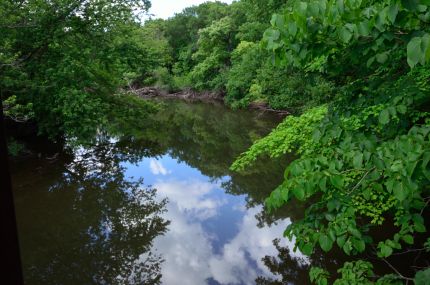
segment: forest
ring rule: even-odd
[[[137,129],[148,129],[166,110],[162,103],[137,97],[135,91],[144,87],[151,87],[166,95],[192,91],[198,94],[215,94],[233,112],[254,108],[289,114],[268,135],[256,138],[246,151],[234,158],[234,162],[224,166],[231,175],[249,174],[254,164],[264,161],[270,173],[270,163],[293,153],[294,158],[284,165],[283,180],[264,201],[269,213],[298,203],[305,206],[302,215],[287,227],[282,238],[295,241],[295,248],[308,257],[321,250],[325,253],[337,250],[348,258],[334,273],[319,265],[309,268],[309,281],[316,285],[335,284],[430,284],[430,260],[407,268],[395,267],[390,258],[406,255],[426,259],[430,251],[429,225],[430,179],[430,0],[239,0],[229,4],[216,1],[189,7],[167,19],[159,19],[146,15],[152,4],[147,0],[5,0],[0,2],[0,92],[5,117],[18,124],[31,124],[40,135],[58,143],[68,139],[83,145],[103,128],[111,133],[133,136]],[[23,147],[14,138],[7,138],[11,155],[18,155]],[[381,275],[373,269],[376,262],[383,262],[391,273]],[[204,149],[195,156],[195,162],[207,156]],[[164,132],[176,132],[173,125]],[[374,232],[385,228],[383,235]]]

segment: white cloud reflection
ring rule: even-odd
[[[154,175],[166,175],[171,173],[171,171],[169,171],[164,167],[160,161],[154,159],[150,159],[149,165],[150,167],[151,173]]]
[[[179,283],[183,284],[196,285],[207,284],[207,279],[212,278],[222,284],[254,284],[257,276],[273,276],[260,260],[267,255],[275,256],[278,252],[271,242],[276,238],[282,237],[283,232],[291,220],[287,219],[272,227],[258,228],[255,215],[261,211],[261,206],[244,211],[237,211],[238,215],[243,215],[237,226],[237,233],[233,238],[222,246],[222,250],[218,253],[214,253],[213,243],[215,239],[206,232],[203,226],[205,220],[216,216],[220,209],[227,201],[213,195],[214,191],[220,191],[218,186],[207,182],[195,181],[175,181],[169,182],[163,181],[154,185],[160,196],[168,196],[169,202],[165,218],[171,221],[168,232],[163,236],[156,238],[154,245],[165,260],[162,266],[162,284],[171,285]],[[293,242],[283,239],[281,245],[293,248]],[[297,256],[304,257],[298,251]],[[254,267],[251,263],[258,264]]]
[[[160,196],[168,198],[170,202],[168,206],[168,211],[177,211],[179,215],[184,215],[187,217],[201,220],[205,220],[215,216],[219,208],[227,202],[220,198],[214,198],[210,196],[219,186],[212,183],[197,181],[169,181],[157,182],[154,186]]]

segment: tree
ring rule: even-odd
[[[392,269],[394,274],[379,279],[373,274],[372,265],[364,260],[345,264],[339,271],[343,276],[334,284],[394,283],[415,278],[391,266],[387,258],[394,254],[403,254],[410,251],[425,252],[429,246],[424,217],[429,205],[430,183],[430,132],[428,107],[430,96],[428,53],[429,47],[427,18],[429,7],[426,1],[319,1],[294,1],[283,10],[272,17],[271,26],[264,34],[265,48],[273,52],[277,63],[307,74],[318,73],[332,80],[336,89],[336,95],[328,104],[309,110],[298,117],[289,117],[268,136],[255,144],[232,165],[233,169],[239,170],[252,163],[261,155],[276,157],[289,152],[296,152],[301,156],[286,168],[284,182],[274,190],[266,202],[269,208],[279,208],[293,197],[302,201],[314,201],[306,211],[304,219],[291,224],[286,231],[287,238],[297,237],[296,245],[304,254],[311,255],[316,247],[328,252],[336,245],[348,255],[356,255],[365,251],[372,252]],[[371,228],[393,226],[396,231],[378,239],[372,236]],[[314,268],[310,277],[316,280],[327,273]],[[420,285],[419,280],[430,271],[426,269],[416,273],[415,281]]]
[[[75,136],[81,133],[86,134],[94,132],[98,125],[108,121],[110,106],[107,101],[115,101],[113,94],[117,92],[119,87],[125,83],[124,74],[132,71],[139,72],[139,68],[132,60],[136,54],[136,48],[141,54],[145,54],[143,47],[128,37],[137,30],[138,25],[134,12],[140,8],[143,12],[150,6],[147,0],[113,1],[97,1],[67,0],[45,1],[31,0],[33,1],[3,1],[0,7],[0,27],[2,54],[0,61],[0,83],[2,99],[15,95],[17,104],[27,105],[31,103],[40,132],[55,137],[63,135]]]

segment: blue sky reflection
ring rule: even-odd
[[[221,186],[221,182],[230,178],[226,177],[217,181],[212,180],[186,164],[165,155],[158,158],[146,158],[136,165],[124,164],[127,169],[126,176],[133,177],[143,177],[145,184],[150,185],[157,189],[160,200],[166,196],[169,200],[164,218],[171,221],[168,232],[163,236],[157,237],[154,242],[154,247],[165,260],[162,266],[162,283],[167,285],[180,283],[192,285],[209,284],[254,284],[256,279],[259,275],[272,276],[261,260],[265,255],[276,255],[277,251],[272,243],[273,239],[281,237],[286,226],[290,223],[288,218],[271,227],[258,228],[255,215],[261,211],[261,206],[246,209],[245,196],[234,196],[225,193]],[[292,248],[292,244],[284,239],[282,243]],[[296,256],[303,256],[297,251]]]

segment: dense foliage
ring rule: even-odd
[[[312,201],[303,219],[290,225],[284,233],[288,238],[296,237],[296,247],[309,256],[316,246],[327,252],[337,245],[346,255],[358,255],[364,252],[372,252],[392,269],[393,274],[380,277],[374,274],[371,262],[362,260],[348,262],[338,271],[340,275],[334,284],[394,284],[412,280],[417,284],[426,284],[430,271],[427,264],[413,276],[410,268],[394,268],[389,261],[389,256],[414,252],[418,254],[429,250],[430,243],[426,231],[425,220],[430,199],[430,116],[428,108],[430,99],[430,71],[428,63],[430,58],[429,31],[430,2],[426,1],[362,1],[358,0],[338,1],[315,0],[311,1],[293,1],[282,11],[271,18],[272,27],[266,30],[264,38],[265,47],[273,53],[278,64],[308,74],[320,74],[335,83],[335,92],[328,105],[309,110],[298,117],[289,117],[267,137],[259,141],[233,164],[232,168],[238,170],[244,169],[261,155],[276,157],[289,152],[295,152],[301,155],[285,169],[285,180],[266,201],[268,207],[277,209],[294,198],[300,201]],[[314,267],[310,272],[311,279],[318,284],[327,284],[329,276],[325,269]],[[389,229],[384,237],[372,237],[372,229],[383,226]]]
[[[158,56],[161,44],[156,45],[156,38],[149,42],[143,41],[144,30],[140,29],[140,24],[135,15],[138,10],[145,11],[149,6],[149,2],[145,0],[115,1],[108,0],[96,1],[68,0],[42,1],[36,0],[24,1],[9,0],[0,2],[0,87],[2,100],[6,100],[6,115],[18,120],[34,118],[38,123],[39,131],[52,137],[86,135],[94,132],[97,127],[113,117],[111,111],[123,97],[111,96],[130,80],[145,73],[163,59]]]
[[[170,59],[156,66],[145,80],[138,83],[142,85],[152,85],[170,92],[190,89],[214,92],[225,96],[225,101],[234,108],[242,108],[254,103],[269,106],[274,109],[287,109],[291,112],[298,113],[310,107],[326,101],[332,91],[332,84],[317,74],[306,74],[283,66],[273,67],[269,52],[260,44],[264,30],[269,27],[271,14],[285,6],[285,1],[242,0],[234,2],[230,5],[219,2],[207,2],[200,5],[187,8],[167,20],[149,20],[145,22],[144,29],[156,29],[160,38],[167,43],[168,48],[164,50],[164,58]]]
[[[155,86],[168,92],[192,89],[199,91],[209,91],[224,95],[227,103],[236,108],[246,107],[253,103],[267,105],[274,109],[287,109],[294,114],[327,101],[334,85],[317,74],[308,74],[282,66],[274,67],[268,51],[262,47],[261,40],[264,30],[269,27],[271,14],[286,6],[284,1],[241,0],[228,5],[217,1],[190,7],[168,19],[149,19],[143,22],[138,12],[144,13],[151,6],[148,0],[114,1],[109,0],[97,1],[63,0],[49,1],[21,1],[9,0],[1,2],[0,11],[0,75],[1,96],[8,110],[6,115],[16,121],[33,120],[37,122],[39,132],[53,137],[90,137],[99,127],[123,112],[124,98],[111,95],[121,93],[121,89],[134,89],[141,86]],[[141,120],[147,120],[156,108],[148,102],[142,113],[149,113]]]

